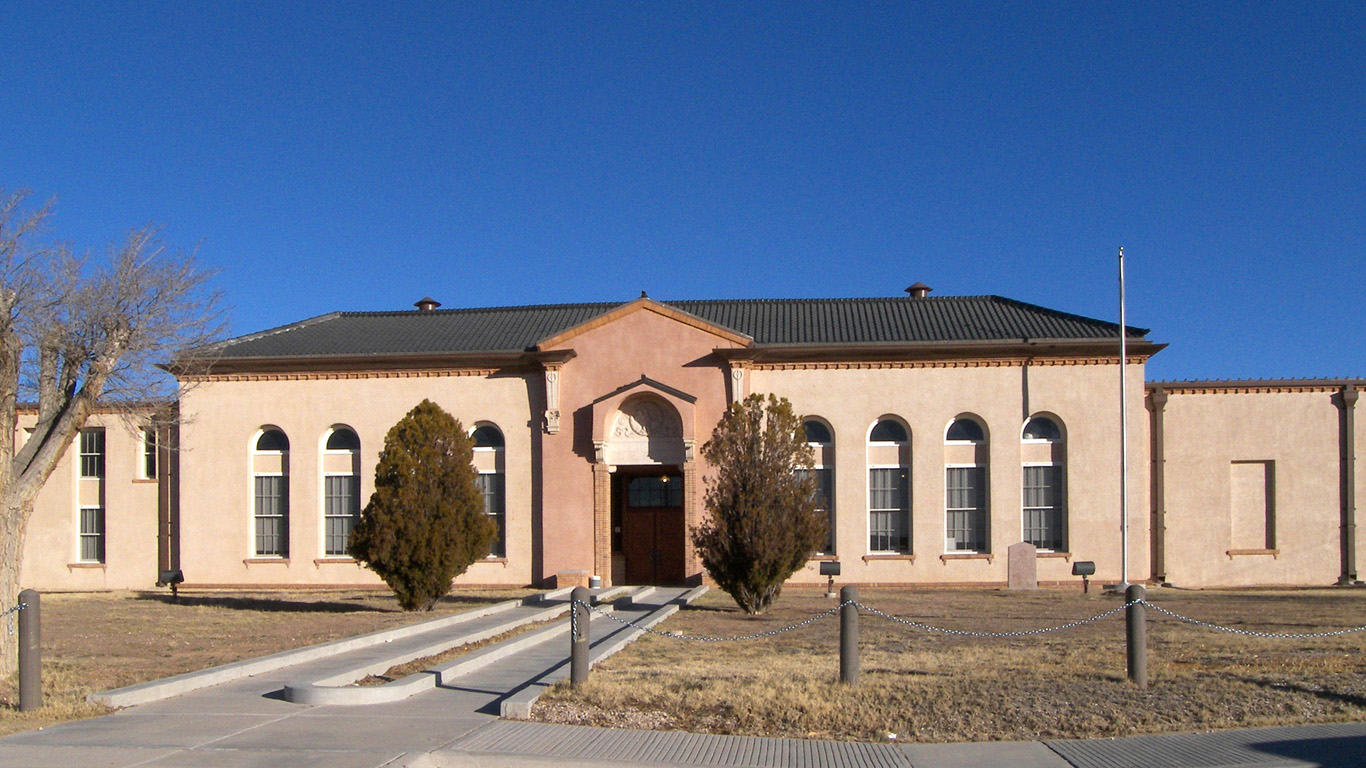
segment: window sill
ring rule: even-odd
[[[819,555],[814,555],[808,558],[808,562],[821,562],[838,561],[839,559],[837,555],[831,554],[817,554]]]
[[[88,569],[91,570],[105,570],[107,567],[105,563],[99,562],[76,562],[67,564],[69,571]]]
[[[1237,556],[1250,556],[1269,555],[1278,560],[1279,552],[1279,548],[1273,549],[1232,549],[1225,551],[1230,560]]]
[[[134,478],[130,481],[134,484],[145,484],[154,485],[158,482],[156,478]]]
[[[1036,553],[1036,557],[1040,559],[1053,559],[1060,558],[1070,562],[1072,556],[1070,552],[1047,551],[1049,552],[1040,552]]]
[[[290,563],[290,559],[286,557],[252,557],[243,559],[244,565],[265,564],[282,564],[288,566]]]
[[[993,563],[995,555],[990,553],[964,552],[966,553],[948,553],[939,555],[941,562],[946,564],[950,561],[959,560],[985,560],[989,564]]]
[[[316,558],[312,561],[315,565],[334,564],[353,564],[357,563],[355,558],[344,556],[326,556],[322,558]]]
[[[865,563],[873,561],[908,561],[913,563],[916,555],[910,554],[886,553],[888,554],[872,554],[864,555],[862,558]]]
[[[473,564],[485,563],[492,564],[500,564],[507,568],[508,560],[506,557],[487,557],[477,560],[475,560]]]

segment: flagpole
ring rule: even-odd
[[[1118,249],[1120,364],[1120,410],[1121,464],[1120,485],[1121,535],[1121,577],[1119,587],[1121,591],[1127,588],[1129,572],[1127,479],[1128,473],[1127,380],[1127,331],[1125,307],[1124,260],[1123,246]]]

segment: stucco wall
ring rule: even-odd
[[[692,421],[683,425],[684,436],[694,437],[699,448],[727,408],[727,367],[714,353],[715,348],[735,345],[717,334],[643,307],[568,339],[551,349],[573,349],[576,356],[565,364],[560,374],[560,399],[565,426],[557,435],[544,435],[544,522],[545,550],[540,575],[546,579],[565,569],[595,573],[593,525],[594,403],[640,381],[643,376],[694,399]],[[700,492],[693,503],[700,506]]]
[[[1021,429],[1031,415],[1052,415],[1065,432],[1069,558],[1041,556],[1037,573],[1043,582],[1069,581],[1072,560],[1094,560],[1098,579],[1115,580],[1120,577],[1120,441],[1118,364],[1054,365],[964,365],[950,367],[809,366],[786,370],[755,370],[752,385],[753,391],[771,391],[789,398],[798,412],[823,419],[834,428],[836,545],[844,583],[1005,583],[1007,576],[1006,548],[1022,539],[1022,462],[1037,460],[1038,446],[1021,444]],[[909,425],[911,445],[912,560],[869,557],[867,443],[869,429],[882,416],[894,416]],[[971,415],[986,426],[991,558],[941,558],[945,551],[945,463],[961,460],[952,453],[963,446],[945,446],[945,429],[959,415]],[[1143,365],[1131,364],[1129,374],[1129,527],[1130,579],[1139,581],[1147,576],[1147,425],[1143,402]],[[820,582],[814,562],[795,578]]]
[[[360,438],[360,495],[362,507],[373,491],[374,470],[387,430],[423,399],[430,399],[458,418],[467,429],[486,422],[499,427],[506,441],[505,507],[508,549],[506,558],[476,562],[456,581],[471,584],[528,584],[531,579],[532,474],[531,469],[532,382],[538,378],[519,375],[452,375],[447,371],[426,375],[363,374],[326,376],[243,376],[242,380],[205,382],[187,391],[182,398],[181,517],[180,563],[190,584],[299,585],[379,585],[378,576],[345,558],[323,557],[323,441],[333,426],[349,426]],[[254,438],[266,424],[283,430],[289,440],[289,557],[254,558],[251,458]]]
[[[1243,585],[1329,585],[1340,575],[1339,409],[1333,403],[1333,391],[1283,392],[1185,392],[1171,391],[1165,409],[1166,459],[1165,464],[1167,581],[1179,586],[1200,587]],[[1248,548],[1245,532],[1239,532],[1233,515],[1235,478],[1253,461],[1267,464],[1274,479],[1274,553],[1227,553]]]
[[[68,450],[38,496],[27,530],[21,577],[22,587],[43,590],[87,590],[152,588],[158,577],[157,547],[158,481],[140,478],[144,451],[141,437],[119,418],[96,415],[85,426],[105,429],[105,474],[102,499],[105,510],[105,563],[80,562],[79,533],[79,505],[99,503],[98,481],[79,478],[79,436]],[[35,416],[20,415],[17,443],[24,441],[24,429],[33,425]]]

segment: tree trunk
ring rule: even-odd
[[[5,502],[0,509],[0,612],[7,611],[14,607],[18,601],[21,560],[29,510],[14,502]],[[0,620],[0,677],[8,676],[17,670],[17,625],[18,619],[17,614],[11,613]],[[16,629],[15,633],[10,631],[11,621]]]

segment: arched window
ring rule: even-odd
[[[330,432],[325,445],[325,450],[329,452],[358,452],[360,448],[360,441],[355,432],[345,427],[335,428]]]
[[[950,423],[945,432],[946,500],[946,552],[990,552],[988,487],[987,436],[982,424],[972,417],[960,416]]]
[[[985,435],[982,426],[974,420],[969,418],[959,418],[952,421],[946,432],[946,442],[960,442],[980,443],[985,441]]]
[[[890,418],[882,418],[869,431],[867,451],[869,478],[869,550],[874,553],[910,554],[911,549],[911,506],[909,481],[910,463],[910,444],[908,431],[900,421]]]
[[[876,423],[870,433],[869,439],[870,443],[888,443],[903,444],[908,442],[907,432],[904,426],[898,422],[890,419],[883,419]]]
[[[1057,421],[1047,416],[1036,416],[1028,420],[1022,431],[1022,539],[1041,550],[1067,551],[1066,479],[1065,464],[1066,448],[1061,427]]]
[[[1022,432],[1022,439],[1028,441],[1059,442],[1062,438],[1061,431],[1057,424],[1050,418],[1045,416],[1036,416],[1027,422]]]
[[[506,557],[505,473],[505,441],[502,433],[495,425],[483,424],[476,427],[471,434],[474,445],[474,464],[477,472],[476,483],[482,494],[485,514],[495,521],[498,532],[490,546],[488,557]]]
[[[474,447],[479,448],[487,448],[492,449],[505,447],[503,435],[496,427],[489,425],[480,425],[474,430],[471,436],[474,442]]]
[[[347,555],[349,535],[359,521],[360,515],[360,485],[359,464],[360,442],[355,432],[348,427],[340,426],[333,428],[327,436],[323,454],[323,486],[324,556],[338,557]]]
[[[818,508],[826,513],[827,523],[827,530],[825,542],[819,554],[830,555],[835,554],[835,514],[833,490],[833,469],[834,463],[833,440],[829,427],[822,422],[814,419],[808,419],[802,424],[806,440],[812,451],[813,456],[812,465],[807,468],[798,469],[796,473],[813,477],[816,488],[816,496]]]
[[[273,428],[269,428],[262,431],[256,442],[255,450],[260,453],[275,452],[287,452],[289,449],[289,442],[287,437],[281,430]]]
[[[253,552],[256,557],[288,557],[289,519],[288,487],[289,441],[283,431],[271,426],[262,429],[254,443],[252,462],[254,493],[253,517],[254,521],[254,545]]]

